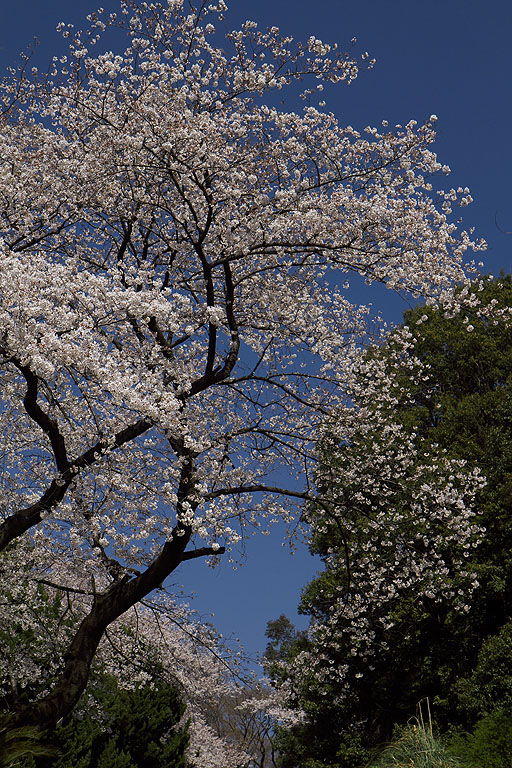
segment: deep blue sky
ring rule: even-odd
[[[477,234],[487,240],[489,248],[481,257],[488,272],[512,271],[512,237],[499,230],[512,231],[512,162],[511,139],[512,109],[512,3],[508,0],[431,0],[427,3],[416,0],[273,0],[260,0],[256,3],[232,0],[225,25],[232,29],[248,18],[264,26],[276,25],[297,38],[315,37],[348,46],[352,37],[357,37],[356,52],[368,51],[377,61],[373,71],[361,73],[355,84],[327,92],[327,108],[337,114],[342,122],[361,129],[368,124],[378,126],[384,118],[391,124],[427,119],[432,113],[438,115],[439,138],[435,149],[441,162],[451,166],[450,186],[469,186],[475,202],[466,210],[465,226],[475,226]],[[291,558],[277,535],[248,542],[245,565],[234,573],[227,563],[213,572],[198,561],[186,563],[177,578],[184,583],[186,592],[196,591],[195,606],[204,617],[214,611],[214,623],[226,636],[238,636],[252,655],[265,647],[265,623],[285,611],[293,620],[300,590],[318,567],[304,548]],[[3,22],[0,31],[0,69],[4,69],[36,35],[40,42],[36,63],[45,64],[54,52],[61,51],[63,43],[54,31],[58,21],[72,22],[81,27],[85,15],[96,7],[93,0],[46,0],[2,0]],[[400,299],[385,295],[386,317],[398,321],[405,306]],[[114,11],[118,6],[114,0],[104,0],[104,8]]]

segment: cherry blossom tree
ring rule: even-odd
[[[88,684],[71,715],[60,724],[55,734],[44,733],[41,748],[56,746],[64,765],[74,742],[68,742],[70,731],[76,739],[84,735],[83,727],[75,732],[73,726],[86,720],[95,727],[112,729],[112,698],[120,691],[130,697],[135,691],[147,698],[170,687],[185,709],[181,722],[171,721],[167,724],[168,737],[181,732],[180,753],[188,731],[190,742],[185,754],[191,764],[200,768],[236,768],[269,765],[265,760],[271,748],[269,734],[277,722],[295,722],[296,715],[282,706],[280,695],[246,669],[242,649],[228,646],[211,625],[199,622],[193,611],[181,601],[173,601],[162,589],[132,609],[109,626],[99,644],[91,668]],[[20,571],[29,562],[35,573],[33,551],[18,554],[12,565],[20,570],[13,575],[10,594],[2,595],[2,623],[0,630],[0,712],[15,712],[24,701],[37,699],[45,693],[54,676],[59,674],[60,659],[90,608],[90,593],[77,586],[79,579],[75,575],[73,587],[58,590],[48,578],[29,578]],[[125,717],[133,732],[134,724],[130,714],[119,708],[116,715]],[[87,740],[83,756],[75,755],[77,761],[86,760]],[[74,574],[68,573],[65,582],[71,583]],[[12,723],[9,715],[4,728]],[[12,729],[16,733],[31,729]],[[165,749],[165,732],[161,746]]]
[[[463,253],[478,246],[450,220],[451,207],[470,203],[468,189],[433,193],[431,175],[448,171],[432,151],[435,120],[361,132],[340,125],[318,92],[356,79],[356,59],[315,38],[298,44],[274,27],[262,32],[251,21],[222,41],[214,24],[226,11],[223,0],[192,7],[178,0],[163,3],[121,4],[120,14],[92,14],[85,34],[60,26],[70,46],[43,77],[26,62],[3,81],[0,147],[0,216],[1,220],[0,309],[2,488],[0,539],[4,580],[12,594],[48,582],[65,594],[80,593],[87,606],[64,651],[56,657],[42,695],[17,709],[14,723],[51,727],[75,706],[86,685],[91,664],[110,626],[150,596],[182,562],[201,557],[214,561],[254,530],[279,519],[290,520],[310,493],[315,438],[329,414],[345,410],[358,349],[368,332],[368,308],[350,296],[350,274],[439,302],[455,281],[464,280]],[[276,108],[274,94],[303,81],[304,108],[297,112]],[[125,51],[96,53],[103,36],[126,34]],[[31,578],[22,582],[16,560],[23,551]],[[469,525],[469,515],[460,515],[460,526]]]

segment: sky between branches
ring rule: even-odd
[[[510,149],[512,50],[509,42],[512,31],[512,6],[508,0],[492,0],[484,5],[478,0],[431,0],[430,4],[399,0],[358,0],[357,4],[335,0],[287,0],[250,2],[231,0],[225,23],[227,31],[249,18],[263,27],[275,25],[299,39],[306,39],[311,35],[347,48],[355,36],[354,53],[366,51],[378,61],[372,71],[361,70],[358,80],[349,87],[325,88],[326,108],[335,113],[342,123],[360,130],[369,125],[378,127],[384,118],[392,125],[415,119],[421,123],[432,114],[438,115],[438,140],[434,148],[441,163],[451,166],[453,173],[442,185],[469,187],[475,202],[465,210],[464,227],[475,226],[477,235],[488,241],[488,252],[477,255],[487,272],[512,271],[512,199],[509,181],[512,176],[512,153]],[[203,617],[215,612],[214,624],[226,636],[238,636],[251,656],[264,649],[266,622],[285,611],[293,620],[301,589],[319,566],[302,546],[293,558],[282,545],[278,531],[269,537],[258,537],[247,543],[245,564],[235,572],[227,562],[212,571],[198,561],[183,572],[186,593],[196,592],[195,607]],[[52,56],[66,47],[54,29],[59,21],[73,22],[80,29],[86,14],[95,9],[94,0],[75,0],[72,6],[65,0],[3,0],[3,22],[0,32],[0,71],[13,62],[35,35],[40,42],[35,57],[37,65],[43,69]],[[375,300],[387,320],[398,322],[407,304],[394,294],[376,291]],[[105,10],[118,10],[117,0],[104,0]],[[285,108],[302,110],[302,103],[286,103]],[[182,574],[176,571],[177,585]]]

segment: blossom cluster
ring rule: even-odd
[[[467,564],[486,532],[479,522],[476,498],[487,482],[481,470],[459,459],[449,458],[447,451],[407,426],[399,415],[414,404],[414,390],[436,392],[428,367],[414,355],[415,334],[429,317],[425,314],[413,330],[406,325],[386,333],[354,367],[349,403],[325,421],[320,447],[317,474],[318,497],[307,509],[313,538],[320,546],[326,573],[309,600],[307,593],[302,598],[311,619],[309,630],[310,646],[296,657],[285,677],[296,697],[298,691],[322,690],[342,704],[356,694],[358,679],[373,672],[372,658],[389,650],[390,629],[395,626],[405,634],[408,630],[404,608],[445,602],[462,612],[469,611],[468,601],[479,582]],[[478,312],[489,311],[467,292],[459,292],[460,307],[468,307],[467,294]]]

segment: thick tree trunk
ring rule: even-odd
[[[185,553],[185,548],[190,539],[191,532],[188,528],[179,536],[166,543],[161,553],[143,573],[133,578],[126,576],[113,584],[103,593],[96,595],[92,609],[80,625],[65,655],[65,663],[62,673],[50,693],[41,699],[20,709],[14,716],[10,724],[13,728],[28,725],[34,725],[42,729],[53,729],[59,720],[69,714],[76,705],[87,684],[91,665],[98,646],[105,631],[110,624],[161,584],[178,566],[185,559],[212,553],[208,549]]]

